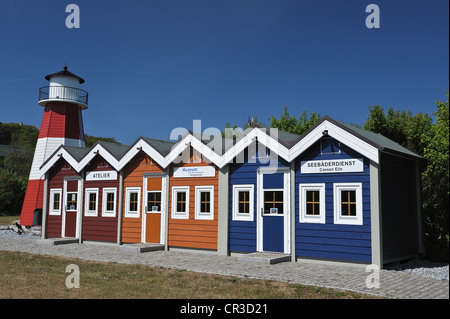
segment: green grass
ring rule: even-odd
[[[18,298],[22,299],[35,298],[47,299],[100,298],[120,298],[133,299],[137,298],[208,299],[228,298],[235,299],[253,298],[262,299],[270,298],[295,299],[364,299],[373,297],[351,292],[340,291],[324,288],[264,280],[258,280],[196,273],[189,271],[146,266],[96,262],[7,251],[0,251],[0,298]],[[69,264],[77,264],[80,270],[80,288],[67,289],[66,284],[66,279],[69,274],[64,271]]]
[[[19,220],[20,218],[20,216],[1,216],[0,214],[0,225],[8,225],[13,221]]]

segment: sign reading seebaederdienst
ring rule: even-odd
[[[173,176],[176,178],[180,178],[199,177],[215,177],[215,168],[211,166],[198,166],[194,167],[176,167],[174,170]]]
[[[333,173],[356,172],[364,172],[363,158],[354,158],[352,159],[326,160],[321,160],[301,161],[301,174],[328,173]]]

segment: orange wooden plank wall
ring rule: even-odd
[[[174,178],[173,173],[174,167],[181,167],[206,166],[210,165],[202,160],[200,163],[193,163],[193,155],[188,163],[172,164],[170,168],[169,195],[169,213],[168,245],[174,247],[193,248],[217,250],[218,214],[218,169],[212,164],[216,170],[215,177],[206,177]],[[214,220],[203,220],[195,219],[195,186],[214,186]],[[189,186],[189,219],[171,219],[172,205],[172,186]],[[192,155],[192,147],[191,152]]]
[[[122,242],[127,243],[138,243],[142,242],[141,234],[142,226],[142,222],[143,184],[143,175],[147,173],[164,173],[165,171],[157,164],[152,161],[144,152],[140,152],[127,164],[124,170],[124,182],[123,205],[122,237]],[[139,218],[125,217],[126,205],[126,187],[141,187],[140,197]]]

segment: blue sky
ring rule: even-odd
[[[223,128],[226,122],[243,127],[249,116],[256,116],[266,124],[271,115],[279,116],[286,105],[291,115],[298,115],[304,110],[330,116],[338,120],[362,125],[367,118],[369,106],[374,105],[431,114],[436,109],[435,101],[446,99],[445,93],[449,88],[449,0],[369,0],[277,0],[161,0],[99,1],[69,0],[0,0],[0,122],[22,122],[40,127],[43,109],[37,104],[39,87],[49,85],[44,76],[61,70],[66,62],[70,71],[87,80],[81,87],[89,92],[89,108],[83,112],[85,132],[91,135],[115,138],[125,144],[132,144],[140,135],[167,140],[172,129],[180,126],[191,130],[193,119],[202,119],[202,129],[209,127]],[[365,24],[366,16],[365,8],[370,2],[380,6],[380,29],[368,29]],[[80,7],[80,29],[67,29],[65,7],[72,2]]]

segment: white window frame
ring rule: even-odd
[[[125,199],[125,217],[132,218],[139,218],[140,216],[140,211],[141,203],[140,205],[141,195],[141,187],[127,187],[125,190],[126,194]],[[129,210],[130,198],[130,193],[134,193],[136,192],[138,193],[137,200],[137,211],[131,211]]]
[[[78,212],[79,205],[79,201],[80,197],[78,191],[66,191],[64,201],[65,199],[65,211],[72,212]],[[75,209],[71,209],[68,205],[68,195],[73,195],[71,194],[76,194],[76,207]]]
[[[61,215],[61,211],[63,199],[62,194],[62,189],[60,188],[56,188],[58,189],[50,189],[50,200],[49,215]],[[59,207],[56,211],[53,207],[54,200],[54,196],[56,194],[60,194]]]
[[[362,194],[362,183],[333,183],[334,207],[334,224],[355,225],[363,225]],[[341,216],[341,191],[343,190],[356,191],[356,216]]]
[[[233,185],[232,220],[237,221],[254,221],[254,184],[242,184],[240,185]],[[239,212],[239,192],[249,192],[249,214],[243,214]]]
[[[147,190],[145,195],[146,199],[145,204],[145,212],[148,213],[152,213],[150,212],[157,213],[161,213],[161,212],[163,208],[163,193],[162,191],[148,190]],[[154,211],[153,212],[152,207],[148,207],[148,193],[160,193],[161,195],[161,203],[160,207],[162,209],[158,211]]]
[[[195,189],[195,219],[204,220],[213,220],[214,218],[214,186],[196,186]],[[201,207],[201,192],[209,192],[210,194],[210,211],[208,212],[202,212],[200,211]]]
[[[171,214],[171,218],[174,219],[189,219],[189,186],[173,186],[172,189],[172,199]],[[186,211],[184,212],[178,212],[177,209],[177,194],[180,192],[186,192]]]
[[[299,184],[299,223],[314,223],[325,224],[326,222],[325,184],[325,183],[307,183],[303,184]],[[307,200],[306,191],[319,191],[319,198],[320,208],[319,215],[306,215],[307,207]]]
[[[102,199],[102,217],[116,217],[117,197],[117,188],[103,188]],[[113,193],[114,195],[114,206],[112,211],[107,211],[107,194],[109,193]]]
[[[98,215],[98,210],[99,194],[98,196],[99,189],[97,188],[86,188],[85,191],[85,216],[97,217]],[[89,210],[89,203],[90,205],[89,195],[93,193],[97,194],[96,195],[96,205],[95,210]]]

